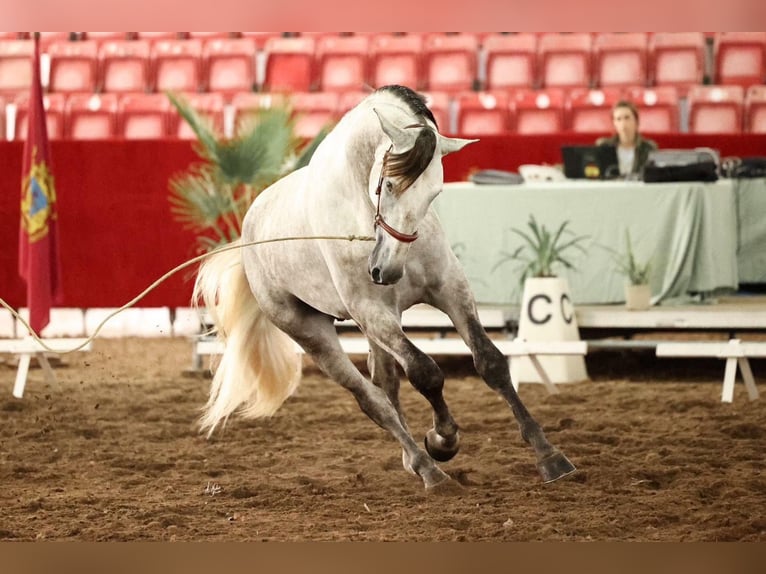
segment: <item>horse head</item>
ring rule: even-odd
[[[368,271],[374,283],[384,285],[397,283],[403,275],[405,263],[410,244],[418,238],[417,229],[432,203],[443,187],[443,176],[442,157],[478,140],[451,138],[439,134],[434,123],[428,117],[420,116],[415,119],[396,107],[381,106],[373,108],[382,130],[391,142],[383,158],[373,200],[376,205],[375,228],[375,245],[369,259]]]

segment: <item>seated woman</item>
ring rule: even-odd
[[[619,171],[621,176],[638,178],[650,152],[659,148],[653,140],[644,138],[638,133],[639,114],[635,105],[631,101],[619,100],[612,109],[612,119],[616,134],[610,137],[600,138],[596,141],[596,145],[608,145],[616,147],[617,155],[619,162]]]

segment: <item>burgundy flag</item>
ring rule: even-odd
[[[50,154],[40,75],[39,34],[35,34],[34,66],[28,117],[28,129],[24,152],[21,194],[21,215],[19,257],[19,273],[27,285],[27,302],[30,312],[30,325],[38,334],[49,322],[50,310],[54,302],[59,302],[61,291],[56,206],[56,195],[53,175],[51,171]]]

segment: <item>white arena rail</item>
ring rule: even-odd
[[[78,352],[91,350],[92,342],[84,338],[61,338],[41,339],[48,348],[47,349],[32,337],[23,339],[12,339],[8,340],[0,339],[0,353],[8,353],[20,356],[13,391],[13,396],[20,399],[23,395],[25,387],[32,356],[37,358],[44,373],[46,381],[50,383],[56,383],[55,375],[46,355],[61,352],[67,352],[79,346],[84,345]]]
[[[703,341],[685,342],[663,342],[657,344],[656,353],[657,357],[713,357],[726,360],[722,391],[722,402],[732,403],[737,366],[741,370],[744,383],[751,401],[759,397],[748,358],[766,358],[766,342],[742,342],[738,339],[732,339],[727,342],[707,342]]]
[[[583,341],[526,341],[519,339],[493,339],[493,342],[506,357],[524,357],[528,357],[539,375],[542,382],[550,393],[554,394],[559,392],[552,382],[538,359],[538,356],[553,355],[585,355],[587,351],[587,344]],[[462,339],[453,337],[448,338],[444,337],[410,337],[411,341],[423,352],[430,355],[470,355],[470,350]],[[343,350],[348,354],[359,354],[363,355],[369,353],[369,345],[367,339],[361,336],[341,336],[340,340]],[[195,345],[195,355],[197,359],[204,355],[223,354],[224,345],[221,341],[211,338],[204,338],[197,341]],[[512,380],[513,386],[517,391],[519,386],[518,381]],[[301,348],[296,345],[296,352],[302,352]]]

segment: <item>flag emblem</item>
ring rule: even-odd
[[[23,191],[21,205],[22,225],[28,236],[30,242],[35,242],[43,238],[48,234],[50,220],[55,217],[55,188],[52,173],[44,161],[36,161],[37,149],[34,148],[32,166],[29,173],[24,179],[22,186]]]

